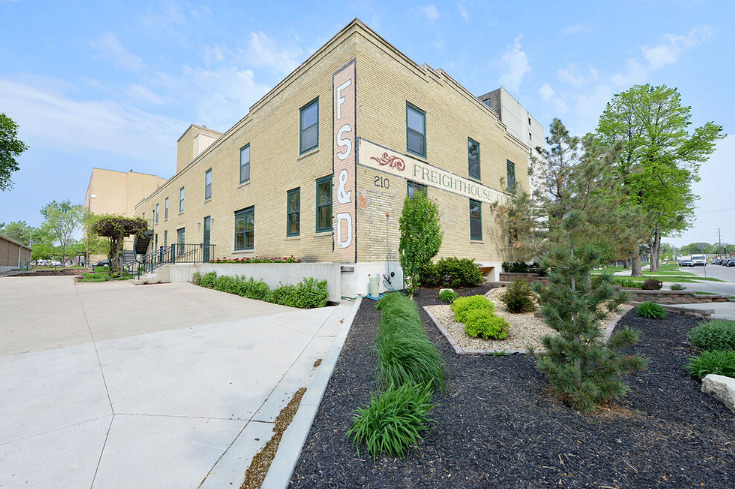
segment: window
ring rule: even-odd
[[[407,151],[426,158],[426,139],[425,112],[408,103],[406,105],[406,113]]]
[[[159,205],[160,204],[156,203],[155,208],[155,213],[154,211],[155,219],[155,223],[158,224],[159,220]]]
[[[298,236],[300,233],[300,187],[287,191],[287,236]]]
[[[143,212],[142,217],[145,221],[145,212]]]
[[[179,245],[180,249],[180,253],[183,253],[183,247],[185,243],[185,228],[181,228],[177,229],[177,244]]]
[[[300,109],[300,154],[301,154],[314,148],[318,147],[318,117],[319,109],[318,98],[317,98]]]
[[[166,248],[167,248],[167,230],[164,230],[163,239],[163,247]]]
[[[509,160],[507,160],[507,186],[509,190],[514,191],[516,183],[515,174],[515,164]]]
[[[422,192],[426,197],[427,193],[427,189],[426,185],[410,181],[407,181],[407,193],[408,197],[413,198],[416,192]]]
[[[532,118],[528,117],[528,124],[531,125],[531,119]]]
[[[480,178],[480,147],[479,143],[468,137],[468,173],[470,177],[479,180]]]
[[[169,198],[167,197],[166,196],[164,203],[164,218],[165,220],[168,219],[169,202]]]
[[[184,198],[185,194],[184,187],[181,187],[180,190],[180,195],[179,212],[183,212],[184,210]]]
[[[244,183],[250,180],[250,144],[249,144],[240,149],[240,173],[239,177],[240,179],[240,183]]]
[[[155,233],[154,238],[154,250],[158,250],[158,233]]]
[[[472,240],[482,240],[482,223],[481,206],[481,202],[470,199],[469,203],[470,203],[469,207],[470,211],[469,215],[470,219],[470,236]]]
[[[331,231],[332,229],[332,175],[316,180],[316,232]]]
[[[210,169],[206,171],[205,176],[205,200],[207,200],[211,199],[212,193],[212,169]]]
[[[252,205],[251,207],[235,212],[235,250],[254,250],[254,208]]]

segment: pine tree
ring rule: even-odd
[[[591,280],[590,271],[599,264],[600,254],[596,248],[587,245],[582,252],[575,250],[574,233],[582,218],[582,214],[576,210],[570,212],[563,222],[563,227],[569,238],[569,247],[558,246],[541,262],[548,270],[549,285],[544,287],[536,283],[536,290],[540,296],[541,311],[548,325],[560,334],[553,336],[549,335],[542,338],[542,343],[548,352],[540,356],[537,367],[548,378],[554,389],[566,395],[572,406],[583,411],[591,411],[599,404],[608,400],[624,396],[628,387],[618,378],[623,374],[646,368],[646,361],[638,355],[620,356],[613,350],[637,343],[639,337],[634,330],[624,329],[616,333],[604,344],[598,324],[609,312],[617,308],[625,297],[615,290],[610,277],[604,275]]]

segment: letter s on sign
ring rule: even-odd
[[[342,135],[347,132],[351,132],[351,128],[349,124],[346,124],[340,128],[337,135],[337,145],[342,148],[346,148],[345,152],[338,152],[337,155],[338,159],[343,160],[347,159],[351,152],[351,139],[343,139]]]

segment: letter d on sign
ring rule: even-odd
[[[337,223],[337,237],[336,235],[338,248],[347,248],[351,245],[352,241],[352,216],[348,213],[339,213],[336,215]],[[345,223],[346,229],[343,234],[343,222]]]

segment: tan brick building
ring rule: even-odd
[[[32,252],[31,248],[4,235],[0,235],[0,272],[4,272],[12,270],[27,268],[31,260],[31,256]]]
[[[158,248],[178,242],[216,244],[215,257],[294,256],[303,260],[351,264],[347,268],[360,284],[370,273],[395,274],[400,281],[398,221],[406,194],[420,189],[438,203],[444,237],[439,256],[469,257],[495,271],[504,259],[504,242],[489,205],[497,200],[510,198],[500,180],[528,189],[528,145],[510,133],[494,112],[443,71],[415,63],[363,24],[355,19],[254,105],[246,116],[223,134],[193,124],[178,141],[177,174],[135,206],[135,215],[152,216]]]

